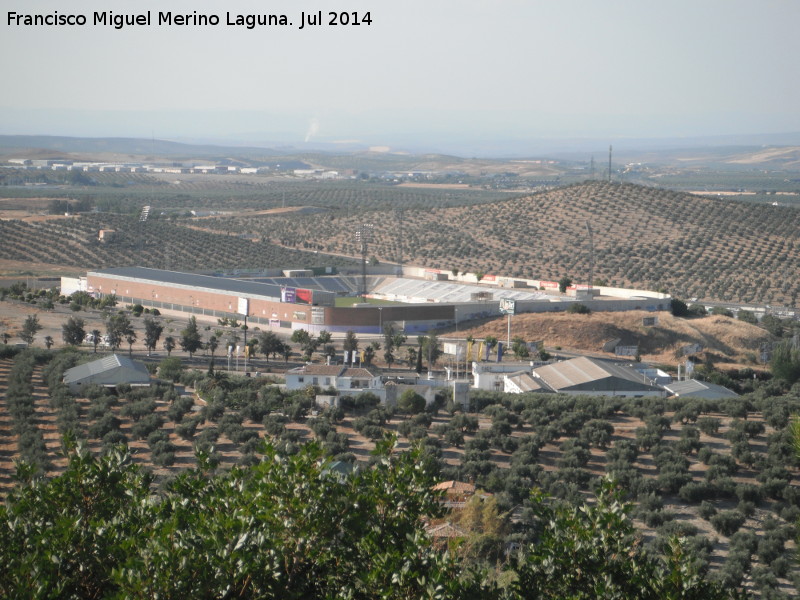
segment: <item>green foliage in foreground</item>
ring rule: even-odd
[[[662,558],[647,556],[642,552],[632,523],[627,516],[631,506],[620,501],[621,493],[607,478],[599,486],[596,505],[575,507],[562,504],[551,506],[545,498],[535,493],[532,498],[533,511],[541,528],[537,542],[520,555],[514,568],[517,577],[512,586],[513,598],[540,599],[632,599],[673,600],[681,599],[714,600],[732,597],[717,585],[706,580],[705,574],[696,568],[682,538],[672,538]]]
[[[116,598],[241,598],[460,599],[653,598],[712,599],[728,597],[695,571],[676,540],[665,561],[647,557],[636,544],[626,508],[606,485],[594,506],[577,509],[562,508],[536,495],[531,499],[540,526],[538,544],[521,550],[517,559],[509,562],[511,584],[500,590],[487,575],[464,567],[448,552],[435,548],[424,531],[424,518],[442,514],[437,494],[431,491],[434,473],[418,449],[396,454],[391,438],[379,442],[371,465],[346,478],[328,469],[320,446],[308,443],[296,455],[284,456],[265,443],[262,462],[214,474],[205,455],[198,455],[199,468],[184,472],[154,496],[150,477],[132,462],[123,447],[97,457],[67,437],[68,468],[52,480],[34,479],[24,465],[17,470],[21,481],[0,510],[0,597]]]

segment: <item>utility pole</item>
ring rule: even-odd
[[[400,274],[402,277],[403,271],[404,248],[403,245],[404,240],[403,237],[403,225],[404,217],[402,208],[398,208],[397,212],[399,235],[399,258],[398,262],[400,267]]]
[[[588,278],[587,287],[590,292],[590,300],[591,298],[591,292],[593,284],[593,266],[594,262],[593,255],[593,234],[591,226],[587,220],[586,224],[586,228],[588,232],[589,240],[589,271]]]

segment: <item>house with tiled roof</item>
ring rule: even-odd
[[[482,498],[491,497],[492,494],[477,489],[474,484],[466,482],[454,480],[450,480],[441,482],[433,487],[434,491],[444,491],[443,505],[448,508],[463,508],[470,499],[477,494]]]

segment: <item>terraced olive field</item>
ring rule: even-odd
[[[56,265],[73,268],[77,271],[107,267],[135,265],[174,270],[192,270],[235,269],[296,266],[309,268],[320,265],[351,265],[355,267],[356,263],[345,258],[318,257],[311,253],[284,248],[268,243],[259,243],[233,235],[193,230],[164,221],[149,221],[141,224],[137,218],[117,215],[87,215],[41,222],[0,221],[0,261],[6,261]],[[112,229],[117,232],[114,241],[106,243],[97,242],[99,229]]]
[[[210,376],[201,372],[184,372],[180,381],[194,384],[198,393],[183,397],[171,385],[163,383],[143,390],[121,386],[116,395],[101,389],[87,389],[87,397],[74,398],[60,381],[63,369],[85,358],[75,353],[12,353],[0,359],[0,499],[14,486],[14,459],[23,458],[53,477],[64,471],[64,460],[59,454],[62,435],[68,430],[86,440],[91,451],[98,453],[127,440],[135,462],[153,471],[160,482],[196,465],[194,449],[207,451],[221,469],[260,461],[259,440],[267,438],[290,454],[310,439],[317,439],[330,456],[367,462],[373,444],[386,430],[399,436],[400,450],[416,439],[424,445],[428,457],[438,463],[442,480],[472,481],[495,496],[503,510],[525,522],[524,506],[533,486],[573,503],[580,502],[602,474],[609,473],[623,486],[635,507],[632,515],[645,543],[657,546],[675,534],[686,537],[700,564],[731,589],[744,588],[764,598],[793,598],[800,584],[793,561],[800,497],[790,415],[797,412],[800,399],[774,382],[765,383],[746,396],[722,400],[639,398],[595,398],[532,394],[516,395],[472,390],[470,414],[446,407],[410,416],[374,406],[374,401],[350,402],[347,409],[317,411],[307,390],[284,391],[265,378]],[[508,538],[519,541],[528,529],[521,527]]]
[[[379,260],[553,281],[567,275],[580,284],[588,279],[590,259],[587,224],[594,230],[594,281],[613,286],[664,289],[681,298],[794,305],[800,279],[800,210],[791,207],[746,203],[641,186],[593,181],[522,196],[470,189],[400,187],[356,182],[262,182],[245,191],[235,178],[222,177],[188,180],[186,190],[160,185],[136,186],[96,198],[116,210],[38,222],[0,221],[0,262],[62,265],[80,270],[110,266],[138,265],[179,270],[203,270],[258,267],[306,267],[355,264],[341,255],[359,258],[361,251],[353,233],[363,223],[373,223],[374,233],[368,252]],[[146,201],[172,214],[140,224],[134,211]],[[102,246],[96,241],[99,228],[118,231],[116,242]],[[232,213],[200,219],[184,217],[190,208]],[[264,211],[282,206],[308,208],[290,213]]]
[[[205,227],[246,232],[288,246],[357,256],[359,249],[351,233],[363,222],[374,223],[374,240],[369,251],[380,259],[434,267],[558,281],[565,274],[580,283],[588,278],[590,255],[586,225],[590,223],[594,236],[594,278],[610,285],[658,289],[664,288],[678,297],[728,301],[793,304],[800,279],[800,210],[788,207],[750,204],[629,184],[613,184],[594,181],[482,205],[402,211],[376,211],[355,215],[322,214],[251,219],[224,217],[205,221]]]

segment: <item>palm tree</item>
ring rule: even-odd
[[[92,340],[94,348],[94,353],[98,352],[97,351],[97,347],[100,341],[101,332],[97,329],[93,329],[91,333],[92,337]]]
[[[54,343],[52,336],[48,335],[49,336],[45,336],[44,341],[47,349],[49,350],[52,346]]]

